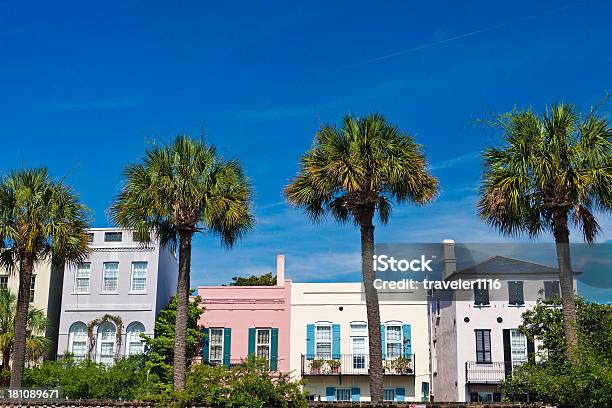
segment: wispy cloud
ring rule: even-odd
[[[137,97],[118,97],[116,98],[109,98],[97,100],[77,100],[54,103],[44,106],[42,110],[57,111],[80,111],[112,109],[124,109],[136,107],[142,104],[142,99]]]
[[[456,166],[472,161],[476,159],[480,156],[481,152],[479,151],[474,151],[456,157],[451,159],[432,164],[431,170],[438,170]]]
[[[539,13],[525,16],[502,23],[475,30],[451,37],[423,44],[410,48],[391,53],[367,60],[359,62],[349,66],[349,68],[353,68],[385,60],[399,56],[429,48],[435,46],[477,35],[492,31],[513,25],[521,22],[574,8],[594,2],[596,0],[588,0],[560,7],[549,9]]]

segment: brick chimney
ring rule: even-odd
[[[284,268],[285,259],[284,255],[280,254],[279,253],[276,257],[276,275],[277,283],[276,285],[280,287],[284,287],[285,277],[285,266]]]
[[[449,276],[456,271],[457,267],[456,266],[455,243],[453,239],[444,239],[443,242],[443,274],[442,278],[445,279]]]

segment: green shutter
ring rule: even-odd
[[[255,347],[256,333],[256,329],[254,328],[249,328],[248,331],[248,355],[250,356],[255,354]]]
[[[224,334],[223,355],[223,364],[228,368],[230,367],[231,349],[231,328],[224,328]]]
[[[207,327],[202,329],[201,349],[202,359],[203,363],[208,363],[209,359],[209,337],[210,331]]]
[[[272,328],[271,331],[271,349],[270,370],[272,371],[276,371],[278,366],[278,328]]]

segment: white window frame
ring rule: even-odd
[[[383,401],[386,402],[392,402],[396,401],[396,389],[394,388],[389,388],[385,387],[384,389],[383,387]],[[385,399],[385,392],[391,392],[392,394],[392,398],[390,399]]]
[[[335,389],[335,400],[344,402],[351,401],[352,397],[352,395],[351,388],[344,387],[340,387]],[[339,393],[341,393],[345,394],[342,396],[348,395],[348,399],[341,399],[338,397],[342,394]]]
[[[271,358],[271,342],[272,344],[271,337],[271,328],[258,328],[256,329],[255,340],[255,352],[256,356],[266,358],[269,362]],[[268,332],[268,341],[264,343],[259,341],[259,333],[261,332]],[[267,346],[268,350],[267,356],[260,356],[259,349],[260,346],[264,347]]]
[[[77,321],[72,324],[69,329],[69,338],[68,351],[74,355],[75,360],[80,361],[84,360],[86,356],[87,352],[87,328],[86,324],[80,321]],[[75,354],[74,350],[75,336],[78,333],[83,335],[83,340],[78,339],[80,344],[80,342],[84,343],[83,354],[79,355]],[[74,328],[77,326],[81,326],[85,330],[77,332]]]
[[[403,331],[401,322],[389,322],[384,325],[385,329],[385,359],[395,359],[403,356],[404,345],[403,344]],[[399,340],[394,340],[390,341],[388,333],[390,327],[399,327]],[[395,356],[390,356],[389,351],[389,344],[399,344],[399,355]]]
[[[527,339],[526,336],[517,329],[510,329],[510,339],[511,357],[512,367],[514,367],[526,363],[528,360]],[[518,359],[515,358],[515,351],[523,351],[524,358]],[[518,342],[514,343],[516,339],[521,339],[523,344],[519,345],[518,346]]]
[[[368,336],[367,323],[360,321],[350,322],[350,350],[352,357],[352,366],[353,370],[367,370],[368,344]],[[359,340],[363,340],[364,346],[363,353],[359,353],[355,352],[354,341],[358,339]],[[365,327],[365,331],[360,330],[362,329],[357,330],[357,327]]]
[[[117,327],[112,322],[108,321],[99,326],[98,325],[97,338],[97,347],[96,360],[97,362],[109,365],[113,364],[117,353],[116,347],[117,347],[116,341]],[[102,361],[102,347],[103,343],[106,344],[112,344],[112,348],[111,361]],[[104,332],[101,330],[106,326],[113,326],[114,330],[111,340],[103,340]],[[106,355],[105,358],[109,358]]]
[[[103,262],[102,281],[102,293],[114,293],[118,292],[119,276],[119,262],[112,261],[110,262]],[[107,279],[114,279],[114,284],[115,282],[114,288],[110,287],[107,287]],[[116,270],[108,269],[107,270],[107,266],[116,265]],[[107,278],[107,273],[112,274],[114,271],[114,276],[108,276]]]
[[[209,363],[214,364],[223,364],[224,348],[224,328],[216,327],[209,329],[209,340],[208,344],[209,350]],[[213,354],[212,352],[212,348],[217,346],[221,346],[220,357],[219,359],[212,359]],[[220,331],[221,335],[220,336],[220,343],[213,342],[213,337],[212,335],[213,331]]]
[[[36,277],[37,275],[36,274],[32,274],[31,276],[29,290],[29,302],[34,302],[35,298],[35,293]]]
[[[0,280],[2,281],[0,284],[0,290],[8,290],[8,275],[0,275]]]
[[[333,338],[332,329],[332,323],[316,323],[315,326],[314,341],[314,345],[315,359],[331,359],[332,357]],[[322,327],[329,328],[329,340],[319,340],[317,335],[319,328],[324,328]],[[329,344],[329,355],[325,354],[320,354],[318,351],[318,344]]]
[[[91,262],[82,262],[77,265],[75,270],[74,293],[81,294],[86,294],[90,293],[91,283]],[[87,277],[79,276],[79,269],[83,267],[86,265]],[[79,288],[78,281],[80,280],[86,280],[87,282],[86,288]]]
[[[127,326],[126,332],[127,336],[126,341],[126,356],[144,354],[144,343],[139,334],[144,333],[145,329],[143,324],[138,321],[134,321]],[[132,344],[139,343],[140,351],[135,353],[131,352],[132,348]],[[143,330],[141,331],[136,331],[133,329],[136,325]],[[132,330],[129,329],[132,328]]]
[[[148,275],[148,262],[144,261],[134,261],[131,265],[130,291],[134,293],[147,293]],[[137,265],[141,265],[143,264],[145,265],[144,272],[144,288],[140,289],[135,289],[134,285],[135,273]]]

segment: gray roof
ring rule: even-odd
[[[481,274],[485,275],[500,274],[554,274],[558,276],[559,272],[558,268],[554,268],[549,266],[499,255],[492,257],[474,265],[458,270],[447,277],[447,279],[457,274],[466,275],[477,275]],[[580,272],[574,271],[574,275],[580,274]]]

